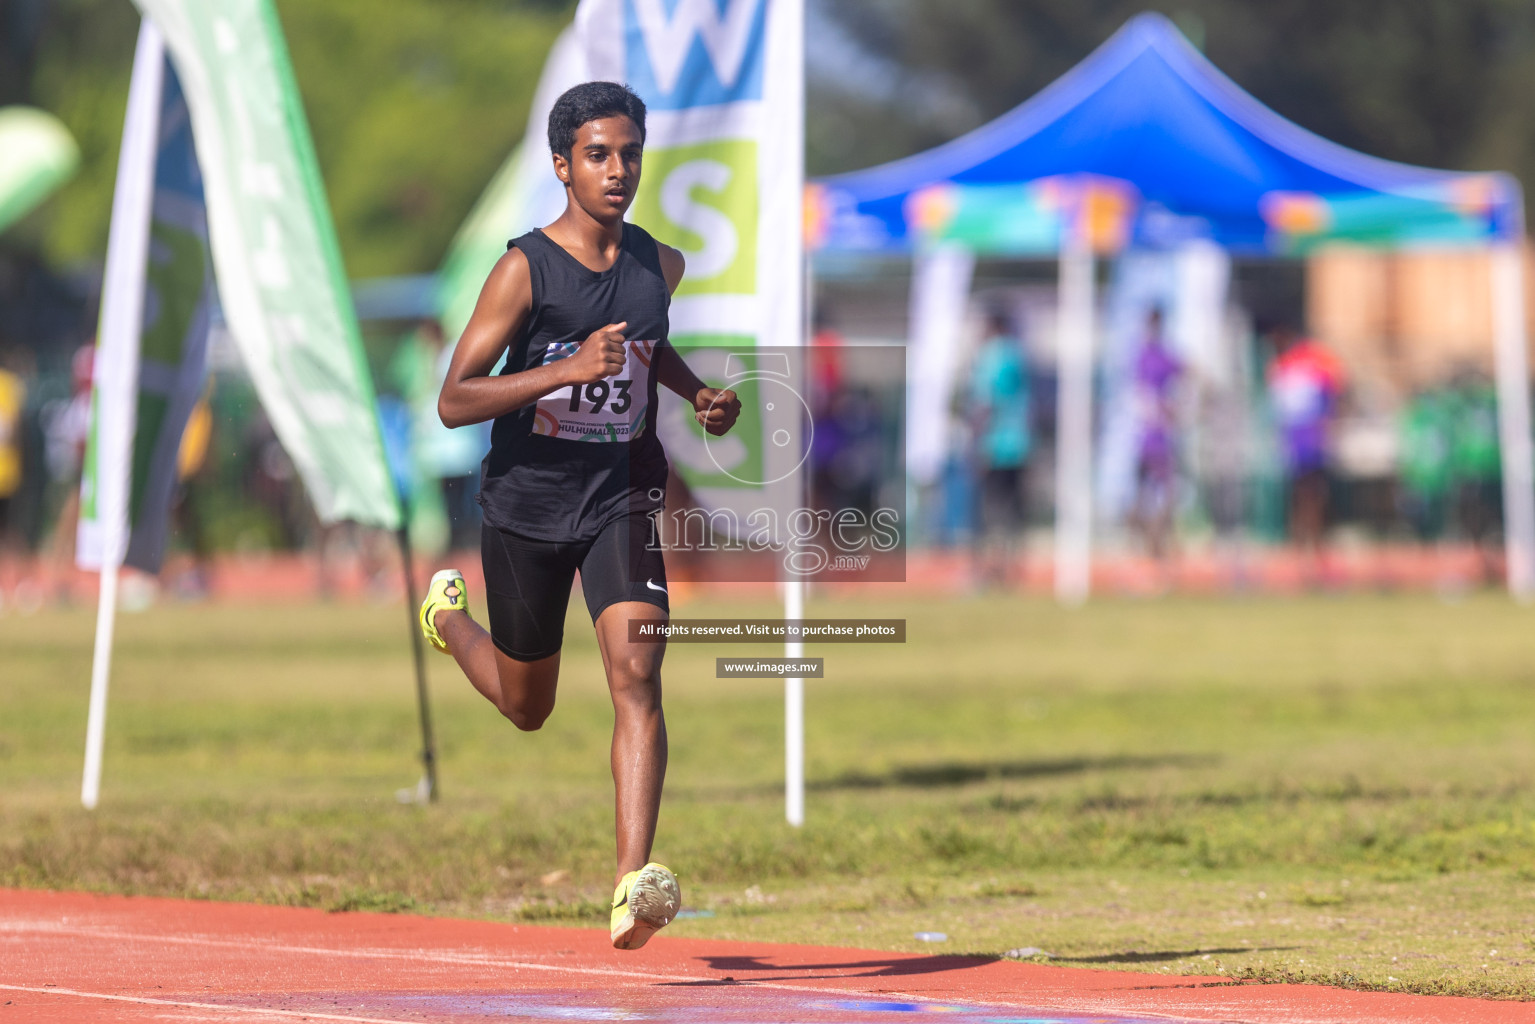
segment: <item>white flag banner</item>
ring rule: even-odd
[[[774,378],[776,368],[753,366],[739,355],[741,349],[800,347],[803,337],[803,0],[581,0],[575,29],[586,54],[589,78],[627,83],[647,104],[647,134],[642,182],[629,219],[684,253],[688,268],[670,310],[671,341],[710,384],[727,386]],[[673,463],[705,506],[741,509],[799,503],[781,483],[801,465],[805,453],[800,443],[772,443],[789,431],[799,441],[803,402],[763,403],[760,416],[748,405],[736,430],[724,439],[705,439],[682,402],[663,403],[659,429]]]
[[[128,541],[133,455],[139,380],[140,337],[144,322],[146,265],[148,261],[165,62],[163,38],[153,23],[145,23],[138,37],[115,187],[93,377],[90,430],[83,469],[76,558],[85,569],[118,568],[123,562]]]
[[[93,371],[91,426],[82,481],[79,546],[84,563],[102,570],[94,648],[81,798],[84,808],[93,809],[99,800],[118,573],[128,544],[132,457],[138,399],[140,339],[146,298],[145,277],[151,237],[151,213],[155,190],[157,144],[166,64],[163,38],[156,25],[146,19],[139,34],[131,80],[110,225],[99,336]]]
[[[950,407],[961,360],[960,346],[976,259],[973,251],[960,245],[945,244],[917,252],[913,265],[910,304],[911,339],[908,351],[907,406],[909,419],[906,440],[907,471],[919,486],[936,484],[953,441]]]
[[[148,81],[139,94],[143,108],[129,108],[121,168],[133,191],[130,200],[113,208],[114,238],[136,237],[133,263],[114,265],[104,299],[93,386],[95,408],[84,467],[76,559],[80,567],[99,571],[108,559],[107,543],[113,544],[112,560],[157,573],[165,553],[171,507],[178,478],[178,457],[185,427],[205,385],[207,341],[214,297],[201,179],[185,103],[174,68],[167,62],[152,23],[147,23],[141,57],[161,62],[159,72],[135,65],[135,82]],[[152,142],[152,192],[147,198],[139,180],[144,140]],[[140,330],[123,317],[136,307],[142,314]],[[133,204],[149,201],[147,234],[142,234],[147,213]],[[157,91],[156,110],[148,109],[150,89]],[[127,519],[108,525],[106,515]]]

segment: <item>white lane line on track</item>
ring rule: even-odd
[[[375,1018],[310,1011],[300,1011],[131,996],[90,992],[54,987],[32,987],[0,983],[0,990],[75,997],[144,1005],[230,1012],[318,1020],[341,1021],[350,1024],[420,1024],[420,1020],[408,1021],[396,1018]]]
[[[257,951],[311,955],[324,955],[347,958],[460,964],[504,970],[508,968],[557,973],[674,983],[720,982],[718,978],[706,975],[672,974],[569,965],[555,965],[499,958],[489,954],[459,954],[423,949],[401,950],[360,949],[301,946],[255,940],[243,941],[191,936],[172,936],[133,932],[112,928],[71,927],[49,923],[24,924],[0,923],[0,933],[22,934],[28,931],[112,941],[122,940],[236,949],[248,953]],[[857,996],[861,989],[735,978],[734,984],[777,989],[821,995]],[[887,996],[930,1002],[937,1001],[934,997],[887,992]],[[1011,1004],[964,1000],[971,1004],[1005,1007]],[[811,968],[773,967],[776,972]]]
[[[425,949],[347,949],[293,945],[255,940],[233,940],[194,936],[173,936],[133,932],[112,928],[95,928],[46,925],[17,927],[0,924],[0,931],[21,932],[31,931],[110,941],[134,941],[236,949],[247,952],[258,951],[371,959],[422,961],[500,968],[523,968],[527,970],[600,975],[624,978],[640,978],[663,981],[689,981],[710,980],[707,976],[661,974],[641,971],[556,965],[506,959],[490,954],[456,953]]]

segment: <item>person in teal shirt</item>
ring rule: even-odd
[[[977,575],[984,581],[1005,586],[1015,573],[1021,580],[1023,571],[1018,542],[1025,520],[1025,494],[1028,462],[1032,446],[1030,423],[1030,374],[1022,341],[1010,330],[1005,313],[995,309],[988,315],[985,340],[981,343],[971,367],[964,410],[972,431],[973,455],[979,494],[979,522],[974,533],[973,552]]]

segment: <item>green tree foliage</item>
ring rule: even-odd
[[[808,158],[811,174],[858,168],[927,148],[971,129],[1033,95],[1147,6],[1167,12],[1237,82],[1284,116],[1337,142],[1384,157],[1452,168],[1511,170],[1535,182],[1535,5],[1526,0],[1183,0],[1173,4],[1112,0],[810,0]],[[423,272],[435,268],[453,231],[523,130],[528,103],[547,48],[574,9],[574,0],[278,0],[351,275]],[[129,0],[3,0],[0,4],[0,103],[32,102],[60,115],[82,145],[82,172],[58,197],[6,236],[4,245],[42,251],[58,267],[102,258],[137,16]]]
[[[82,163],[76,177],[40,209],[6,235],[6,245],[42,252],[58,266],[103,258],[133,50],[139,18],[129,0],[31,0],[35,27],[25,40],[31,53],[30,75],[6,78],[7,93],[0,96],[0,103],[29,102],[50,111],[64,122],[80,146]],[[9,39],[19,39],[21,27],[8,18],[5,28]]]
[[[277,0],[338,227],[347,270],[353,277],[429,271],[437,265],[453,233],[492,174],[523,133],[527,110],[547,50],[574,10],[571,0]],[[102,258],[138,17],[129,0],[49,0],[43,4],[30,82],[6,79],[0,102],[19,102],[22,92],[63,119],[82,146],[80,176],[7,244],[36,244],[58,266]]]
[[[341,237],[349,273],[358,277],[435,269],[460,221],[524,132],[529,104],[548,50],[572,12],[562,3],[516,3],[474,0],[278,0]]]
[[[1526,0],[1246,0],[1183,0],[1174,4],[1127,0],[811,0],[811,19],[824,29],[810,37],[812,115],[809,157],[813,173],[853,169],[923,149],[961,134],[1020,103],[1062,74],[1133,16],[1145,9],[1162,10],[1230,77],[1282,115],[1340,144],[1391,159],[1447,168],[1512,170],[1529,182],[1535,177],[1535,7]]]

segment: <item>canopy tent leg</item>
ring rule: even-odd
[[[1091,579],[1093,342],[1094,260],[1091,250],[1079,241],[1064,247],[1060,256],[1058,314],[1058,370],[1055,563],[1055,592],[1058,603],[1068,607],[1082,606],[1090,594]]]
[[[1497,243],[1493,249],[1492,281],[1498,412],[1501,453],[1507,575],[1509,592],[1520,601],[1535,600],[1535,469],[1532,465],[1531,419],[1527,351],[1526,304],[1522,232],[1519,239]]]

